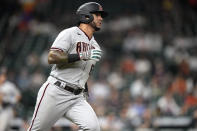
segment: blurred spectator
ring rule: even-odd
[[[32,20],[29,24],[29,29],[33,32],[31,33],[38,34],[46,34],[53,35],[58,33],[56,32],[58,32],[56,28],[52,23],[46,22],[41,22],[36,20]]]
[[[135,63],[132,57],[125,56],[122,60],[121,65],[121,70],[124,75],[127,75],[125,74],[129,75],[134,73],[135,71]]]
[[[96,100],[100,100],[96,102],[102,101],[103,101],[103,102],[109,98],[110,94],[110,88],[108,84],[104,81],[98,81],[100,82],[95,82],[92,86],[91,84],[90,95],[91,98],[89,99],[91,99],[95,101]]]
[[[108,101],[107,99],[106,102],[108,107],[108,111],[116,113],[118,113],[119,109],[120,111],[121,109],[122,104],[120,104],[120,98],[121,100],[120,94],[116,88],[112,88],[111,91],[111,93],[109,95]]]
[[[180,108],[177,104],[173,97],[172,93],[169,89],[168,92],[167,90],[161,98],[159,98],[158,102],[158,106],[161,112],[161,114],[165,116],[165,115],[169,116],[173,115],[175,116],[179,115],[181,110]]]
[[[143,92],[145,88],[145,86],[142,79],[139,78],[137,79],[131,84],[130,89],[131,97],[136,98],[140,96],[143,96]]]
[[[28,70],[25,68],[23,68],[20,73],[17,79],[17,82],[16,82],[20,89],[23,90],[28,89],[30,84],[30,77],[28,73]]]
[[[197,56],[190,56],[188,62],[189,60],[189,66],[191,70],[196,72],[197,70]]]
[[[105,80],[106,80],[111,70],[110,63],[110,62],[106,60],[104,61],[103,62],[103,63],[101,67],[100,68],[100,72],[96,73],[99,74],[95,77],[97,78],[98,76],[98,79]]]
[[[30,53],[26,58],[27,68],[28,66],[29,70],[29,71],[33,71],[34,70],[37,65],[38,67],[39,62],[39,58],[38,54],[37,54],[34,52]]]
[[[185,76],[189,75],[190,71],[189,64],[186,60],[183,59],[180,63],[179,65],[180,71],[184,76]]]
[[[47,58],[48,56],[48,50],[47,50],[43,51],[43,52],[40,58],[40,64],[45,67],[48,67],[49,66]]]
[[[126,15],[124,16],[119,17],[115,19],[114,19],[107,24],[110,26],[108,26],[110,30],[114,31],[121,32],[125,31],[131,28],[133,28],[137,26],[142,26],[146,24],[146,21],[144,17],[139,15],[133,16],[130,15],[130,13],[127,17]],[[115,26],[115,27],[112,25],[123,25],[121,26]]]
[[[130,107],[128,109],[127,114],[130,120],[132,125],[135,127],[139,127],[142,123],[143,119],[142,120],[143,114],[144,114],[146,110],[146,106],[145,105],[144,100],[143,98],[139,96],[140,97],[135,98],[135,99],[134,103],[131,103]]]
[[[149,85],[145,83],[145,82],[144,78],[140,77],[136,79],[130,86],[130,91],[131,97],[135,99],[136,98],[141,97],[148,100],[151,96],[152,95],[151,93],[151,89]]]
[[[151,91],[151,97],[150,95],[152,103],[154,106],[157,102],[157,101],[162,94],[162,89],[159,83],[159,79],[158,81],[159,78],[155,76],[154,75],[150,83]]]
[[[126,38],[124,40],[123,44],[123,48],[126,52],[133,51],[142,51],[159,52],[161,50],[162,44],[162,39],[160,35],[161,34],[156,34],[148,33],[144,34],[144,32],[140,30],[136,29],[135,31],[130,32]]]
[[[20,91],[16,88],[15,84],[7,80],[7,69],[3,67],[1,67],[0,72],[0,131],[5,131],[9,129],[11,120],[14,118],[14,108],[21,98]]]
[[[120,72],[111,72],[110,75],[109,75],[107,80],[110,86],[116,89],[120,89],[124,87],[123,86],[125,82],[125,79],[124,81],[123,77]]]
[[[142,121],[143,119],[141,126],[140,124],[139,128],[145,128],[143,129],[150,128],[152,127],[152,122],[151,122],[153,117],[152,116],[151,110],[147,108],[144,112],[142,117]]]
[[[185,94],[187,90],[186,81],[181,75],[180,75],[176,76],[176,77],[173,82],[171,86],[171,89],[173,93],[176,93],[182,95],[180,96],[184,96],[184,94]]]
[[[103,131],[122,131],[123,127],[124,127],[124,123],[112,112],[108,114],[105,118],[106,119],[102,119],[101,123],[101,127]]]
[[[164,79],[165,71],[164,62],[160,59],[156,58],[154,61],[154,73],[155,75],[154,78],[155,76],[158,81],[162,81]]]
[[[186,96],[183,107],[183,114],[191,116],[193,115],[193,112],[194,114],[196,109],[197,111],[197,92],[196,94],[197,90],[197,86],[196,86],[193,91],[193,92],[190,93]]]
[[[36,70],[35,71],[31,76],[30,80],[31,82],[30,86],[35,89],[37,90],[37,88],[41,86],[43,82],[47,79],[45,75],[42,73],[40,68],[39,68]]]
[[[135,69],[137,74],[144,75],[150,73],[151,69],[151,64],[149,60],[145,58],[144,57],[143,55],[142,58],[137,59],[135,62]]]

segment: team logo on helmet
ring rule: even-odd
[[[103,9],[101,5],[99,5],[99,11],[103,11]]]

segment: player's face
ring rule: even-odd
[[[102,23],[103,19],[100,13],[94,13],[93,15],[94,19],[90,24],[95,30],[96,31],[100,30]]]

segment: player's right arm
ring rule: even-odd
[[[51,64],[64,65],[66,64],[75,62],[81,60],[81,59],[78,53],[74,54],[68,54],[62,51],[58,50],[50,50],[49,54],[48,55],[48,63]]]
[[[85,52],[81,52],[78,54],[79,53],[73,54],[68,54],[62,51],[58,50],[50,50],[49,54],[48,55],[48,63],[51,64],[63,65],[69,63],[75,62],[81,60],[92,60],[99,61],[101,57],[101,50],[95,49],[91,50]]]
[[[64,52],[57,50],[50,50],[48,56],[48,63],[51,64],[67,64],[68,62],[68,55]]]

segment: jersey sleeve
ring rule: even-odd
[[[53,43],[50,49],[51,50],[57,50],[65,52],[69,52],[68,51],[72,43],[71,38],[71,33],[70,35],[69,31],[65,30],[59,33],[59,34]]]

